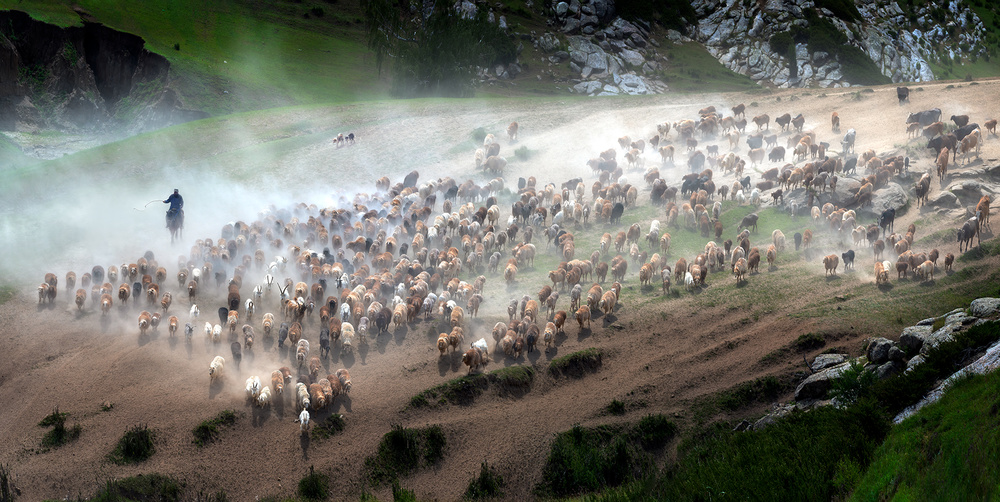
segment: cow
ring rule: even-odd
[[[898,103],[901,107],[905,103],[909,103],[909,92],[910,92],[909,88],[904,86],[896,87]]]
[[[941,114],[941,110],[937,107],[932,109],[909,114],[906,120],[906,124],[914,123],[918,123],[922,126],[928,126],[940,120]]]

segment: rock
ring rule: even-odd
[[[625,62],[634,67],[642,67],[645,62],[645,60],[642,55],[638,52],[633,50],[628,49],[624,49],[620,51],[620,56]]]
[[[546,33],[538,39],[538,46],[542,51],[547,53],[555,51],[559,49],[560,45],[559,41],[555,36],[550,33]]]
[[[581,29],[581,33],[585,35],[593,35],[596,31],[596,30],[595,26],[585,26]]]
[[[570,62],[569,67],[572,73],[581,73],[582,69],[580,65],[575,62]]]
[[[564,17],[568,12],[569,8],[569,4],[563,1],[561,1],[556,5],[555,10],[558,17]]]
[[[593,27],[598,26],[599,22],[598,18],[593,15],[585,15],[581,17],[581,25],[585,27],[589,26]]]
[[[589,54],[586,61],[586,65],[592,68],[595,73],[599,73],[604,72],[607,68],[607,56],[602,52],[595,52],[590,54]]]
[[[888,361],[877,368],[874,373],[879,380],[882,380],[901,373],[907,366],[901,361]]]
[[[579,0],[571,0],[569,6],[569,11],[574,14],[578,14],[580,11],[581,4],[580,4]]]
[[[918,326],[930,326],[934,324],[936,322],[937,318],[928,318],[920,321],[915,325]]]
[[[775,404],[770,412],[760,419],[755,422],[752,426],[752,430],[760,430],[770,425],[775,423],[779,420],[790,414],[795,410],[795,406],[790,404]]]
[[[646,46],[646,40],[638,33],[634,33],[629,37],[629,41],[636,47],[642,48]]]
[[[593,68],[592,68],[588,65],[589,66],[584,66],[581,70],[581,77],[585,79],[589,77],[593,72]]]
[[[521,67],[516,63],[510,63],[507,68],[506,71],[509,75],[510,78],[513,78],[522,72]]]
[[[904,351],[911,354],[919,352],[924,343],[925,338],[933,333],[932,325],[934,321],[933,319],[929,324],[909,327],[905,328],[899,338],[899,342]]]
[[[587,82],[582,82],[573,86],[574,90],[579,93],[588,95],[593,93],[600,89],[602,85],[600,81],[585,81]]]
[[[952,324],[959,323],[957,324],[967,325],[973,323],[978,319],[974,316],[970,316],[964,312],[959,312],[947,316],[945,319],[945,324]]]
[[[585,65],[587,61],[588,55],[586,52],[578,50],[574,50],[570,49],[569,56],[572,62],[576,63],[580,65]]]
[[[918,366],[925,362],[925,358],[921,355],[918,354],[909,360],[907,363],[906,370],[905,368],[904,373],[911,371]]]
[[[595,10],[593,5],[589,4],[583,4],[580,9],[582,14],[589,16],[593,16],[595,14]]]
[[[851,366],[847,363],[843,363],[839,365],[829,368],[810,376],[798,385],[795,391],[795,397],[796,401],[803,401],[811,399],[825,399],[828,391],[831,385],[831,381],[841,376]]]
[[[980,299],[973,300],[970,305],[970,311],[973,316],[984,318],[989,318],[996,317],[1000,312],[1000,298],[978,298]]]
[[[507,22],[505,16],[501,15],[498,21],[498,25],[500,29],[505,30],[508,28]]]
[[[954,340],[954,333],[962,328],[962,324],[958,323],[953,324],[947,324],[941,328],[926,337],[920,350],[920,354],[925,355],[931,350],[941,344]]]
[[[872,339],[868,346],[867,353],[868,360],[877,364],[885,363],[889,358],[889,350],[895,346],[892,341],[882,337]]]
[[[924,207],[930,206],[931,207],[945,208],[947,209],[954,208],[959,206],[958,198],[954,193],[942,190],[936,195],[929,198],[927,203]]]
[[[901,348],[895,345],[890,349],[888,357],[890,361],[905,361],[905,354]]]
[[[565,33],[572,34],[577,32],[580,28],[580,21],[575,18],[567,18],[563,27],[562,30]]]
[[[810,367],[812,371],[817,372],[833,366],[839,365],[847,361],[847,355],[843,354],[819,354],[811,364]]]
[[[872,210],[875,214],[880,214],[887,209],[894,208],[898,211],[908,202],[908,193],[897,183],[891,182],[873,193]]]
[[[553,53],[552,58],[554,58],[557,62],[561,62],[566,60],[570,58],[570,56],[568,52],[560,50]]]

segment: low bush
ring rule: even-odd
[[[139,475],[116,480],[109,480],[90,500],[94,502],[116,502],[123,501],[144,500],[163,502],[171,502],[181,500],[184,487],[182,483],[166,475],[152,473],[154,474]]]
[[[338,414],[331,414],[323,420],[319,422],[314,422],[312,427],[311,434],[312,439],[317,440],[321,440],[326,439],[344,430],[345,426],[345,422],[342,415]]]
[[[478,500],[503,497],[504,493],[503,490],[504,482],[503,477],[488,466],[487,462],[481,462],[481,470],[479,476],[471,480],[463,496],[464,499],[471,500]]]
[[[399,425],[394,425],[391,431],[384,435],[375,454],[366,458],[364,462],[364,471],[367,479],[374,486],[378,486],[406,475],[420,467],[432,465],[443,458],[446,439],[442,429],[436,425],[424,428],[404,428]]]
[[[549,370],[552,375],[565,375],[578,377],[588,373],[596,371],[602,365],[603,351],[597,348],[589,348],[584,350],[572,353],[565,356],[557,357],[550,362]]]
[[[231,410],[224,410],[215,417],[211,419],[203,421],[192,430],[194,436],[193,443],[200,447],[204,446],[216,440],[220,433],[220,428],[234,425],[237,419],[237,415],[235,411]]]
[[[650,415],[634,425],[609,425],[587,428],[578,425],[567,431],[556,435],[543,471],[542,481],[536,488],[536,494],[542,497],[564,497],[622,485],[644,477],[655,465],[653,455],[646,450],[662,448],[677,433],[677,426],[663,415]]]
[[[129,429],[119,440],[115,448],[109,455],[109,460],[117,464],[130,464],[142,462],[151,457],[155,452],[155,432],[146,425],[136,425]]]
[[[79,438],[82,432],[82,428],[79,424],[75,424],[70,428],[66,429],[65,422],[69,414],[64,412],[59,412],[58,407],[52,413],[41,420],[38,425],[42,427],[52,427],[52,429],[44,434],[41,442],[42,446],[49,447],[57,447],[75,440]]]
[[[329,489],[329,478],[326,474],[314,472],[314,466],[310,466],[309,473],[302,478],[298,484],[298,495],[303,498],[309,500],[324,500],[328,499],[330,494]]]

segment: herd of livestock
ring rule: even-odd
[[[741,103],[726,117],[713,107],[702,109],[695,118],[657,124],[648,139],[620,138],[617,146],[598,153],[574,179],[539,184],[535,177],[520,178],[514,188],[501,176],[505,166],[496,137],[489,134],[475,156],[477,166],[498,175],[483,184],[446,178],[421,182],[417,170],[395,183],[387,177],[377,180],[373,194],[357,193],[348,207],[320,207],[303,203],[287,208],[272,208],[255,221],[226,223],[217,239],[198,239],[171,271],[150,252],[135,260],[105,267],[98,265],[78,278],[71,270],[63,282],[78,309],[135,312],[140,337],[166,323],[169,336],[183,336],[187,344],[201,332],[214,353],[227,339],[230,360],[217,353],[208,368],[212,382],[225,375],[225,366],[252,352],[259,335],[288,354],[288,365],[273,370],[269,386],[255,375],[246,380],[247,401],[266,407],[277,398],[295,403],[303,429],[309,425],[309,410],[323,410],[352,388],[347,368],[323,376],[323,363],[334,349],[348,354],[380,334],[431,319],[448,328],[436,339],[441,356],[457,351],[472,373],[492,360],[487,338],[474,339],[470,323],[484,303],[507,307],[507,318],[492,327],[493,351],[515,359],[542,343],[551,347],[570,319],[588,331],[592,313],[612,314],[618,306],[623,283],[637,276],[641,288],[657,283],[667,295],[673,283],[690,291],[702,287],[711,272],[727,271],[743,282],[766,259],[770,268],[786,249],[786,236],[777,228],[763,246],[751,245],[759,214],[746,215],[728,239],[722,223],[723,200],[756,207],[770,203],[809,217],[814,228],[792,235],[796,250],[814,245],[814,232],[832,232],[832,240],[871,248],[876,284],[887,283],[890,269],[932,280],[940,252],[914,250],[914,224],[904,233],[894,232],[895,209],[888,209],[866,226],[857,212],[871,203],[874,190],[910,170],[908,157],[880,158],[871,150],[855,155],[856,131],[845,133],[837,156],[814,130],[804,129],[805,118],[784,113],[773,121],[787,136],[786,147],[780,146],[766,113],[750,119],[758,131],[746,136],[746,160],[736,154],[748,123]],[[940,123],[940,109],[910,115],[910,120],[938,148],[937,173],[945,177],[949,154],[976,152],[984,137],[979,127],[968,129],[968,117],[953,117],[954,131]],[[982,198],[975,214],[957,233],[961,245],[967,245],[989,226],[989,197]],[[525,286],[523,278],[541,252],[558,257],[559,264],[545,274],[546,285]],[[689,240],[698,232],[706,243],[695,256],[671,258],[671,231]],[[620,222],[625,212],[639,205],[641,190],[661,216],[645,224]],[[838,178],[854,174],[861,186],[839,207],[827,191],[836,192]],[[823,257],[826,273],[854,266],[855,250]],[[39,302],[54,302],[59,288],[57,275],[49,273],[38,288]],[[675,152],[686,148],[689,172],[669,182],[659,171],[673,172]],[[198,303],[219,302],[218,322],[201,322]],[[784,204],[784,196],[802,188],[809,194],[806,205]],[[929,172],[914,185],[919,203],[931,188]],[[647,146],[660,155],[659,166],[645,168]],[[627,170],[643,172],[643,187],[629,183]],[[787,147],[795,161],[769,170],[764,162],[784,162]],[[510,143],[517,140],[517,122],[506,128]],[[841,118],[834,112],[829,127],[839,133]],[[943,264],[949,270],[955,257],[947,252]],[[518,288],[531,287],[531,294],[509,294]],[[504,285],[487,289],[487,280],[504,281]],[[996,119],[984,126],[995,134]]]

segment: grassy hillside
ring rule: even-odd
[[[37,19],[62,26],[81,26],[81,11],[88,19],[143,37],[149,50],[165,56],[171,63],[174,83],[188,100],[188,106],[205,110],[215,115],[238,111],[296,104],[366,100],[385,96],[370,55],[362,41],[357,0],[333,3],[321,1],[288,2],[277,0],[258,2],[227,0],[206,3],[191,0],[138,2],[116,1],[25,1],[0,3],[0,8],[24,10]]]

